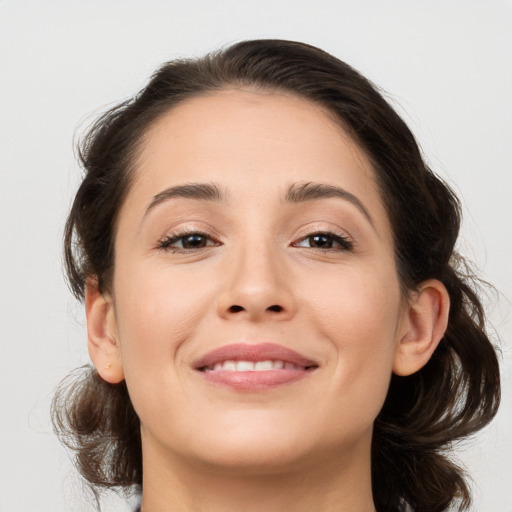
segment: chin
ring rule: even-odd
[[[194,458],[202,460],[207,464],[228,470],[247,471],[253,472],[282,469],[297,463],[319,448],[311,441],[307,433],[296,428],[291,421],[287,422],[279,421],[275,419],[265,421],[260,413],[253,416],[249,414],[237,419],[233,418],[226,424],[211,422],[207,431],[196,431],[190,434],[190,439],[194,439],[194,446],[190,447]]]
[[[236,442],[232,442],[226,446],[210,447],[209,451],[197,454],[197,458],[203,463],[220,471],[239,474],[272,474],[281,472],[298,466],[304,463],[307,458],[307,454],[302,450],[297,450],[297,446],[287,445],[284,443],[275,443],[271,446],[263,442],[255,443],[251,446],[243,443]]]

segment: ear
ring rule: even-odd
[[[423,367],[428,361],[444,335],[447,328],[450,304],[449,295],[444,285],[438,280],[432,279],[421,283],[417,291],[412,295],[406,307],[404,322],[401,337],[396,349],[393,366],[393,372],[398,375],[403,376],[411,375]]]
[[[90,357],[100,376],[106,381],[113,384],[121,382],[124,378],[124,374],[121,362],[119,350],[116,320],[113,301],[109,295],[102,294],[99,290],[96,278],[89,278],[86,283],[85,300],[86,315],[87,319],[88,345]]]

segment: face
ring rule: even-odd
[[[148,132],[135,167],[135,181],[120,212],[115,243],[115,261],[110,328],[118,342],[120,361],[134,406],[140,418],[144,453],[165,454],[168,460],[192,460],[235,467],[276,466],[311,463],[317,456],[347,458],[369,454],[372,425],[385,399],[397,346],[406,329],[393,251],[391,228],[368,161],[362,151],[321,107],[296,97],[245,90],[226,90],[184,102],[162,117]]]

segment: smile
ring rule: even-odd
[[[258,371],[281,370],[283,369],[288,370],[305,370],[303,366],[296,365],[290,362],[279,360],[267,360],[255,362],[243,360],[236,361],[232,360],[228,360],[223,362],[219,362],[212,366],[204,367],[202,371],[220,371],[239,372]]]
[[[298,381],[310,375],[319,365],[314,361],[286,347],[280,345],[269,343],[251,344],[243,343],[223,346],[208,353],[197,361],[194,366],[208,383],[244,392],[268,390],[281,385]]]

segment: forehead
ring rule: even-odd
[[[168,187],[193,182],[216,182],[240,196],[251,199],[258,190],[281,192],[293,183],[311,181],[342,187],[371,205],[377,216],[386,216],[375,181],[373,168],[365,154],[329,111],[320,105],[290,94],[244,89],[226,89],[184,101],[163,115],[152,125],[143,138],[140,152],[135,163],[135,177],[126,203],[132,203],[137,198],[146,205],[153,196]]]

